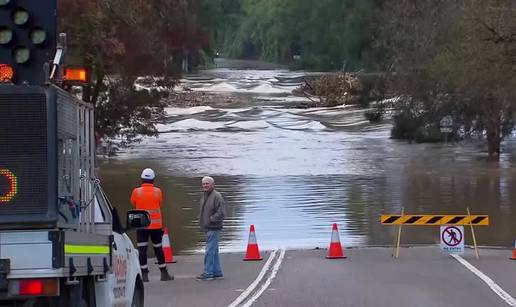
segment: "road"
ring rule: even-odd
[[[200,307],[205,306],[351,306],[379,306],[384,307],[397,306],[462,306],[479,307],[516,306],[516,261],[510,260],[510,250],[480,249],[481,257],[477,261],[472,250],[466,250],[465,255],[456,258],[442,255],[437,246],[402,248],[399,259],[393,259],[389,248],[373,248],[345,249],[347,259],[327,260],[325,250],[284,251],[280,250],[264,253],[261,262],[243,262],[243,254],[222,254],[222,263],[225,276],[224,280],[198,281],[193,278],[202,271],[202,255],[183,256],[177,257],[178,262],[169,266],[170,271],[175,274],[176,280],[169,282],[160,282],[157,267],[151,268],[151,282],[146,284],[146,306]]]

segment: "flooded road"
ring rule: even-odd
[[[303,74],[280,70],[213,69],[190,76],[182,83],[191,90],[234,94],[244,97],[245,103],[233,108],[198,107],[186,108],[167,108],[167,120],[158,126],[161,136],[143,142],[100,164],[100,173],[104,188],[113,203],[122,211],[129,209],[129,193],[139,182],[139,174],[144,167],[152,167],[158,174],[157,185],[164,189],[165,223],[169,228],[175,253],[187,253],[200,250],[204,240],[198,229],[200,182],[202,176],[211,175],[228,202],[228,216],[221,241],[221,250],[228,251],[245,249],[250,224],[255,224],[260,248],[265,249],[282,247],[297,248],[328,247],[333,222],[339,223],[342,244],[346,246],[392,244],[397,229],[379,225],[379,215],[383,213],[398,213],[403,206],[409,214],[465,214],[467,206],[475,214],[490,214],[491,226],[476,229],[480,245],[512,245],[516,236],[515,220],[516,176],[514,145],[512,140],[504,144],[507,151],[498,163],[486,162],[479,146],[472,143],[450,145],[438,144],[409,144],[389,139],[391,125],[387,122],[372,125],[363,118],[363,111],[350,107],[338,107],[326,109],[296,109],[291,106],[300,99],[290,93],[299,83]],[[401,243],[437,243],[439,229],[435,227],[409,227],[404,229]],[[466,236],[466,244],[471,243],[471,238]]]

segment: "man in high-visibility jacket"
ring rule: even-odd
[[[144,282],[148,282],[147,246],[149,238],[151,239],[158,262],[158,266],[161,272],[161,281],[173,280],[173,276],[169,275],[166,265],[164,255],[162,248],[162,242],[163,232],[161,207],[162,205],[162,192],[160,188],[154,186],[155,173],[151,168],[145,168],[141,175],[142,185],[134,189],[131,196],[131,203],[136,209],[145,210],[150,213],[151,223],[146,229],[141,229],[137,230],[137,245],[139,252],[139,258]]]

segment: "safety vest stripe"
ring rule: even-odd
[[[103,245],[79,245],[65,244],[64,250],[66,255],[67,254],[109,254],[110,250],[109,246]]]
[[[142,188],[140,187],[141,188],[137,188],[137,193],[138,197],[141,197],[142,193]]]
[[[156,187],[154,187],[154,196],[157,198],[159,194],[159,189]]]

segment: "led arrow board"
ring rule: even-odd
[[[56,110],[55,96],[42,87],[0,85],[0,228],[9,223],[29,227],[37,223],[49,225],[56,219],[55,207],[57,190],[55,182],[56,174],[56,164],[55,160],[56,146],[55,110]]]

